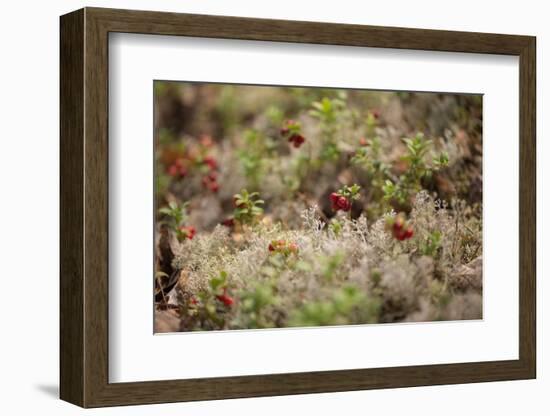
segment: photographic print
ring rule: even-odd
[[[482,318],[482,95],[432,92],[394,91],[163,81],[154,81],[155,233],[154,307],[156,332],[176,332],[470,320]]]
[[[60,213],[60,264],[60,399],[86,408],[531,379],[536,378],[536,38],[532,36],[202,15],[86,7],[60,17]],[[182,351],[194,360],[171,360],[170,365],[157,365],[167,351]]]

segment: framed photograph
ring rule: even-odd
[[[61,399],[85,407],[92,407],[525,379],[536,378],[535,287],[535,113],[535,37],[91,8],[84,8],[61,17]]]

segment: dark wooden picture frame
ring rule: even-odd
[[[61,127],[60,296],[60,395],[63,400],[85,407],[92,407],[294,394],[524,379],[536,378],[536,316],[535,293],[536,214],[535,83],[536,41],[534,37],[522,36],[351,25],[91,8],[84,8],[61,17],[60,84]],[[126,383],[109,383],[108,374],[108,67],[108,34],[115,32],[269,41],[509,55],[518,56],[520,69],[520,134],[519,281],[519,360],[514,360],[297,373]]]

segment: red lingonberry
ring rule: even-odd
[[[211,182],[208,187],[212,192],[217,193],[219,190],[219,184],[216,182]]]
[[[221,300],[225,305],[225,306],[229,307],[233,305],[234,301],[235,300],[231,297],[227,295],[223,295],[221,299]]]
[[[218,167],[217,161],[212,157],[210,156],[206,156],[203,161],[211,170],[216,170]]]
[[[368,142],[366,138],[362,137],[359,140],[359,144],[362,146],[368,146]]]
[[[404,213],[400,213],[393,217],[388,217],[386,221],[386,229],[390,231],[396,240],[403,241],[409,239],[414,235],[414,231],[412,226],[407,221]]]
[[[222,225],[223,225],[227,227],[233,227],[235,224],[235,219],[230,217],[222,221]]]
[[[210,173],[202,178],[202,183],[204,187],[215,193],[219,191],[219,185],[216,180],[217,174],[216,176],[215,172],[210,172]]]
[[[182,166],[179,173],[181,177],[182,177],[186,176],[188,172],[186,167],[184,166]]]
[[[305,138],[302,135],[298,134],[294,134],[290,136],[288,140],[294,144],[292,145],[296,148],[298,148],[305,142]]]
[[[189,239],[192,240],[196,233],[196,231],[195,227],[191,226],[183,226],[181,227],[180,228],[180,232],[182,233],[184,237]]]
[[[339,196],[338,200],[336,201],[336,205],[338,209],[345,211],[349,211],[351,208],[351,203],[347,198],[343,196]]]
[[[179,176],[178,175],[180,171],[178,167],[174,164],[173,164],[168,167],[168,174],[173,177]]]
[[[219,295],[216,296],[216,298],[222,302],[225,306],[229,307],[233,305],[234,301],[234,299],[227,294],[227,289],[224,289],[223,294]]]
[[[341,210],[346,211],[350,211],[352,205],[350,200],[344,196],[339,194],[339,193],[334,192],[329,195],[330,202],[331,200],[332,209],[335,211]]]
[[[179,158],[178,157],[168,168],[168,174],[173,177],[182,177],[186,176],[188,172],[183,159]]]

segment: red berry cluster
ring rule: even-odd
[[[305,141],[305,138],[300,134],[293,134],[295,135],[291,135],[288,139],[289,142],[292,143],[295,148],[299,148]]]
[[[218,169],[218,164],[216,160],[211,156],[207,156],[203,159],[203,163],[211,170],[214,171]]]
[[[192,240],[196,233],[196,231],[195,227],[191,226],[181,226],[180,228],[179,226],[179,231],[182,238],[186,238]]]
[[[329,197],[331,202],[332,208],[335,211],[341,210],[345,212],[347,212],[351,210],[352,205],[350,200],[344,196],[339,194],[335,192],[332,192]]]
[[[213,171],[205,175],[202,179],[202,183],[205,188],[215,193],[219,191],[219,184],[217,181],[217,172]]]
[[[177,177],[181,178],[187,175],[188,171],[187,165],[185,160],[182,158],[178,158],[168,167],[167,172],[170,176],[175,177]]]
[[[230,296],[229,296],[227,292],[227,288],[224,288],[223,291],[224,292],[220,295],[216,295],[216,298],[224,304],[225,306],[230,307],[234,304],[234,299]]]
[[[280,130],[281,135],[288,138],[289,143],[292,143],[295,148],[299,148],[305,141],[305,137],[301,133],[301,128],[299,123],[293,120],[287,120],[284,126]]]
[[[404,213],[400,213],[394,217],[388,217],[386,224],[386,228],[391,231],[393,236],[398,240],[401,241],[409,239],[414,235],[414,231],[411,225],[407,221]]]
[[[205,188],[215,193],[219,191],[219,184],[217,181],[217,172],[218,166],[217,162],[214,158],[210,156],[206,156],[202,161],[203,165],[207,167],[209,171],[202,179],[202,183]]]
[[[218,181],[218,163],[216,159],[208,154],[210,148],[214,146],[214,142],[210,135],[202,135],[199,141],[199,145],[192,148],[188,151],[176,158],[174,162],[168,165],[167,170],[168,175],[174,178],[180,179],[188,175],[190,171],[196,169],[203,174],[202,183],[205,188],[213,192],[218,192],[220,187]]]
[[[288,242],[285,240],[272,240],[267,249],[272,253],[279,253],[287,256],[291,254],[298,254],[298,248],[297,244],[292,242]]]

